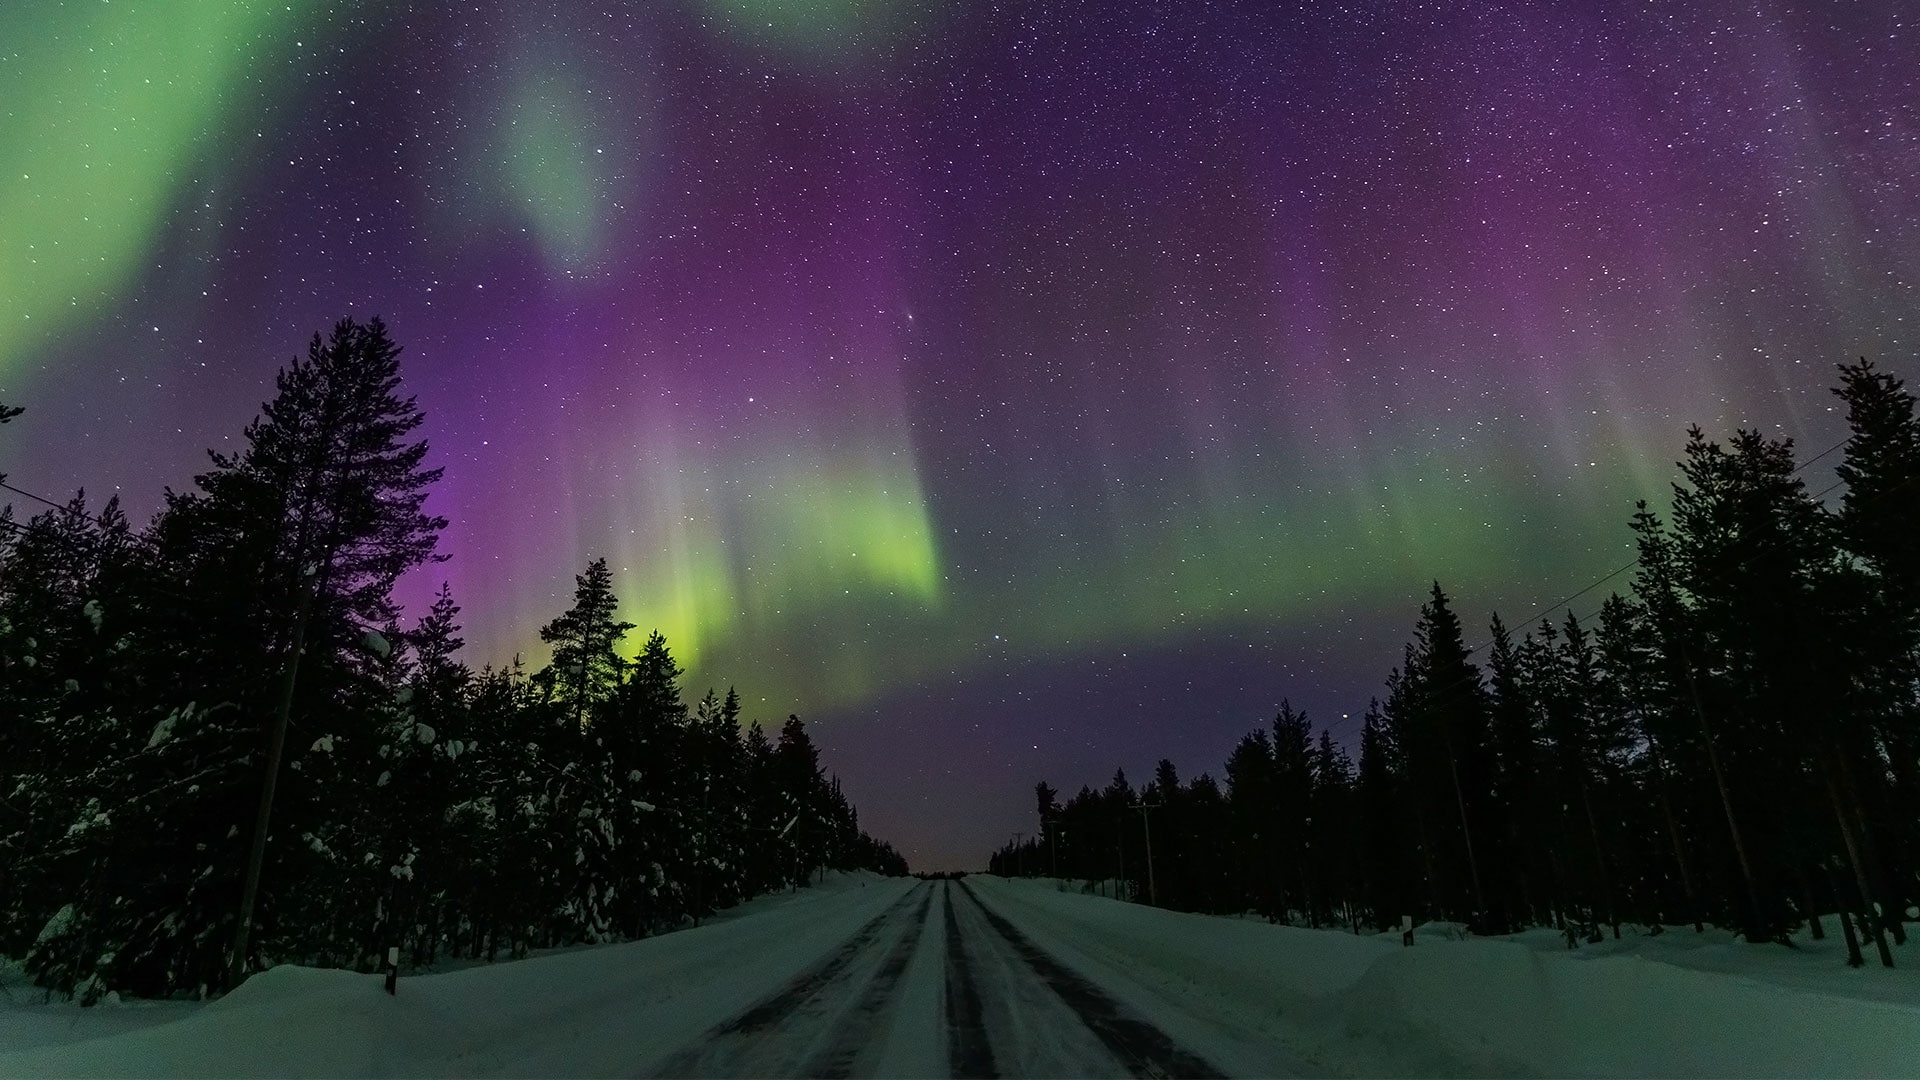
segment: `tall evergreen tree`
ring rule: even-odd
[[[1411,679],[1410,728],[1405,738],[1413,783],[1435,818],[1434,841],[1442,859],[1465,869],[1464,890],[1456,888],[1443,900],[1452,912],[1470,922],[1482,921],[1487,911],[1481,857],[1492,852],[1483,835],[1489,817],[1486,806],[1494,773],[1484,692],[1478,669],[1470,660],[1460,621],[1452,611],[1449,599],[1436,581],[1416,631],[1417,653],[1408,673]],[[1437,822],[1451,819],[1444,829]]]
[[[1861,724],[1855,736],[1873,745],[1857,745],[1835,763],[1849,792],[1864,814],[1862,842],[1871,850],[1875,832],[1891,841],[1903,868],[1890,867],[1872,851],[1887,912],[1903,912],[1914,900],[1920,860],[1920,542],[1920,496],[1920,416],[1902,380],[1864,360],[1840,367],[1841,385],[1834,391],[1847,405],[1851,437],[1837,473],[1846,486],[1838,522],[1844,544],[1865,566],[1860,623],[1842,638],[1852,647]],[[1905,942],[1905,930],[1897,917],[1889,922],[1897,941]],[[1872,767],[1884,760],[1885,771]]]
[[[1363,718],[1355,791],[1362,833],[1363,855],[1361,862],[1362,900],[1377,928],[1397,926],[1402,914],[1413,914],[1414,893],[1409,873],[1412,846],[1408,833],[1409,817],[1404,785],[1404,765],[1395,731],[1377,700],[1371,701]]]
[[[1542,819],[1541,797],[1544,793],[1539,776],[1539,724],[1533,691],[1522,668],[1522,657],[1505,625],[1496,614],[1491,622],[1491,642],[1488,653],[1490,746],[1493,777],[1488,799],[1490,816],[1487,832],[1501,854],[1498,863],[1507,870],[1494,887],[1489,925],[1521,926],[1538,917],[1534,911],[1545,885],[1532,870],[1543,848],[1538,826]]]
[[[1243,736],[1223,767],[1227,790],[1229,840],[1237,873],[1237,897],[1242,908],[1257,911],[1271,921],[1282,917],[1277,874],[1271,871],[1280,857],[1277,839],[1281,825],[1275,786],[1275,766],[1271,739],[1266,729],[1257,729]]]
[[[1312,728],[1305,713],[1293,709],[1289,701],[1283,700],[1272,726],[1273,761],[1274,851],[1273,873],[1280,917],[1290,920],[1294,910],[1309,918],[1314,905],[1308,871],[1307,842],[1313,780]]]
[[[1311,891],[1316,904],[1309,914],[1311,924],[1351,921],[1351,911],[1354,852],[1358,838],[1353,797],[1353,764],[1343,749],[1335,743],[1329,730],[1322,729],[1314,754],[1313,777],[1308,834]]]
[[[552,647],[552,661],[537,678],[577,729],[584,729],[593,710],[614,694],[626,667],[616,648],[619,641],[634,625],[617,619],[618,601],[613,590],[611,573],[604,557],[593,560],[583,574],[577,576],[572,608],[540,629],[541,640]]]

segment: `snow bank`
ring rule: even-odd
[[[97,1006],[85,1007],[63,1000],[49,1001],[44,990],[31,985],[26,973],[15,963],[0,960],[0,1050],[14,1050],[63,1044],[82,1039],[121,1034],[158,1024],[185,1018],[199,1007],[193,1003],[168,1001],[120,1001],[117,995],[110,995]]]
[[[1397,949],[1378,959],[1336,1004],[1352,1033],[1363,1035],[1420,1037],[1469,1063],[1510,1066],[1524,1072],[1553,1075],[1867,1076],[1920,1075],[1920,1008],[1795,990],[1738,976],[1688,970],[1635,955],[1591,960],[1536,951],[1512,942],[1482,941]]]
[[[1254,1045],[1279,1046],[1303,1070],[1335,1074],[1662,1076],[1920,1076],[1920,980],[1914,972],[1850,971],[1830,955],[1812,957],[1773,947],[1741,946],[1738,954],[1714,953],[1718,964],[1737,964],[1743,956],[1757,973],[1792,966],[1800,976],[1790,983],[1682,966],[1634,953],[1594,956],[1537,948],[1526,942],[1419,937],[1415,948],[1401,947],[1397,935],[1364,937],[1160,910],[979,875],[968,879],[984,899],[1069,964],[1229,1068],[1271,1069],[1271,1060],[1252,1057]]]
[[[29,1042],[0,1041],[0,1077],[57,1075],[183,1077],[214,1076],[426,1076],[631,1075],[704,1032],[715,1017],[734,1014],[824,956],[914,883],[867,874],[836,874],[816,888],[755,900],[699,927],[631,943],[560,951],[526,960],[401,979],[396,997],[384,994],[381,976],[286,966],[257,974],[231,996],[197,1008],[170,1002],[169,1019],[130,1031],[110,1021],[123,1011],[40,1005],[40,1012],[63,1019],[66,1031],[46,1023],[21,1025],[36,1036]]]

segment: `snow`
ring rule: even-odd
[[[1900,969],[1848,969],[1833,939],[1801,950],[1739,944],[1724,936],[1686,944],[1692,929],[1570,952],[1552,931],[1511,940],[1459,939],[1421,927],[1412,948],[1400,946],[1398,934],[1365,936],[1163,911],[1026,882],[970,877],[981,897],[1078,969],[1233,1073],[1429,1074],[1845,1076],[1920,1075],[1920,947],[1908,947]]]
[[[146,1027],[184,1018],[200,1007],[197,1003],[178,1001],[123,1001],[110,993],[100,1004],[88,1008],[72,1002],[46,1002],[43,991],[30,985],[25,974],[16,967],[0,961],[0,1048],[15,1052],[41,1047],[55,1047],[82,1039],[99,1039],[120,1035]],[[15,1075],[10,1067],[0,1071],[0,1075]]]
[[[71,904],[65,904],[50,918],[36,937],[35,945],[41,945],[66,933],[71,926],[75,915],[75,907]]]
[[[645,1071],[678,1048],[697,1042],[715,1020],[739,1012],[819,960],[917,883],[859,873],[829,875],[825,885],[751,901],[697,927],[627,944],[579,948],[517,961],[401,978],[396,997],[385,995],[380,975],[284,966],[257,974],[233,994],[207,1005],[167,1002],[129,1023],[125,1009],[83,1009],[70,1004],[31,1004],[16,996],[0,1007],[0,1076],[501,1076],[630,1074]]]
[[[215,1004],[135,1003],[101,1010],[0,999],[0,1075],[500,1076],[505,1075],[942,1075],[967,1052],[984,1056],[999,1076],[1168,1073],[1166,1053],[1234,1075],[1920,1076],[1920,944],[1903,951],[1900,970],[1846,969],[1833,938],[1797,950],[1743,945],[1723,934],[1677,929],[1569,950],[1551,933],[1461,940],[1426,926],[1411,949],[1396,934],[1366,936],[1159,910],[1032,882],[975,876],[954,884],[835,873],[820,887],[755,900],[699,927],[638,942],[561,951],[520,962],[468,966],[400,980],[397,997],[384,995],[381,976],[280,966]]]
[[[156,725],[151,734],[147,746],[150,750],[170,740],[179,717],[179,713],[175,711],[170,713]]]
[[[96,633],[101,630],[104,612],[102,607],[97,599],[89,599],[83,604],[82,613]]]
[[[364,635],[362,641],[363,646],[367,651],[384,659],[390,657],[392,652],[392,646],[389,640],[378,631],[368,630]]]
[[[111,817],[100,808],[98,801],[90,799],[81,810],[80,815],[68,828],[66,836],[70,839],[80,837],[95,829],[105,827],[111,824]],[[70,914],[65,908],[61,914]]]

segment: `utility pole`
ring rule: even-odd
[[[310,450],[308,492],[299,517],[298,541],[295,549],[302,586],[290,650],[269,739],[254,834],[250,848],[232,946],[227,991],[235,989],[245,977],[250,933],[258,898],[271,815],[312,608],[329,575],[338,544],[338,522],[322,536],[312,536],[319,481],[339,464],[329,459],[328,451],[351,445],[356,429],[342,442],[335,444],[337,399],[330,392],[321,410],[321,448]],[[333,471],[329,492],[336,503],[340,496],[345,477]]]
[[[1157,808],[1159,804],[1152,804],[1144,802],[1137,804],[1136,809],[1142,814],[1148,875],[1149,895],[1149,904],[1157,907],[1157,891],[1151,842],[1150,811]]]
[[[1740,827],[1736,817],[1708,718],[1696,680],[1692,661],[1683,639],[1679,648],[1679,658],[1702,739],[1702,743],[1720,799],[1745,887],[1748,912],[1748,920],[1743,936],[1750,941],[1764,920],[1753,873]]]
[[[228,991],[236,988],[245,977],[250,931],[258,896],[278,775],[283,755],[310,613],[318,587],[316,563],[309,563],[302,568],[305,580],[289,655],[269,740],[255,827],[244,878],[240,908],[236,923],[230,961]]]

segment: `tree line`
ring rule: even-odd
[[[1742,429],[1723,445],[1690,428],[1668,515],[1639,502],[1629,524],[1638,550],[1630,586],[1583,619],[1569,609],[1516,633],[1494,615],[1484,645],[1471,648],[1451,599],[1436,582],[1398,665],[1364,713],[1355,762],[1333,735],[1284,703],[1273,723],[1242,738],[1221,772],[1182,782],[1170,760],[1137,792],[1122,773],[1065,801],[1045,782],[1037,789],[1039,832],[992,855],[994,872],[1124,881],[1134,897],[1187,911],[1246,912],[1317,926],[1396,928],[1403,916],[1456,922],[1488,935],[1554,925],[1573,943],[1619,935],[1621,924],[1727,926],[1754,942],[1786,941],[1796,927],[1823,938],[1822,913],[1835,913],[1855,965],[1869,946],[1887,966],[1920,897],[1920,484],[1920,421],[1903,382],[1866,361],[1839,368],[1849,431],[1834,488],[1809,494],[1790,441]],[[1844,487],[1836,509],[1822,499]]]
[[[276,390],[233,454],[216,453],[190,492],[171,491],[151,522],[135,528],[114,498],[95,511],[83,496],[22,520],[0,507],[0,954],[21,958],[37,984],[90,1001],[109,991],[155,996],[224,989],[237,972],[284,961],[372,970],[393,947],[407,964],[639,937],[684,924],[756,895],[799,886],[824,867],[905,874],[904,859],[860,829],[856,813],[795,716],[771,736],[756,722],[743,729],[739,696],[709,691],[689,707],[667,642],[656,632],[629,653],[608,566],[598,559],[577,577],[573,606],[540,630],[553,655],[546,667],[472,670],[460,661],[459,608],[444,585],[430,610],[408,627],[392,594],[397,580],[432,563],[445,521],[425,509],[441,470],[427,467],[422,412],[401,390],[398,348],[379,319],[341,322],[278,375]],[[244,873],[278,721],[284,747],[247,947],[233,962]]]

